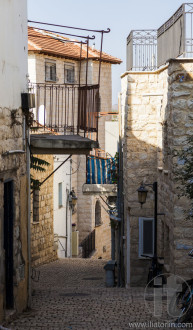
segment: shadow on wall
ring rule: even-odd
[[[174,156],[175,150],[182,148],[188,135],[193,133],[193,125],[189,111],[191,104],[193,109],[193,74],[189,72],[193,68],[193,64],[170,60],[169,67],[152,73],[129,73],[124,78],[125,93],[122,93],[125,109],[124,167],[125,219],[129,219],[125,225],[130,227],[130,242],[127,242],[127,256],[130,262],[130,274],[131,285],[144,285],[147,280],[147,275],[150,262],[139,257],[139,246],[147,233],[140,232],[139,225],[139,218],[154,218],[154,192],[148,187],[148,199],[141,209],[137,197],[137,190],[141,182],[149,183],[158,182],[158,213],[165,213],[165,216],[158,216],[158,256],[164,257],[165,270],[181,275],[189,275],[184,266],[184,262],[190,269],[190,262],[187,256],[187,251],[178,249],[178,243],[190,243],[189,232],[193,235],[193,224],[184,220],[183,208],[187,207],[187,200],[183,198],[178,199],[177,184],[175,180],[175,170],[178,165],[178,157]]]

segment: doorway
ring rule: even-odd
[[[5,293],[6,301],[6,309],[10,309],[14,307],[13,291],[13,181],[9,181],[4,183],[4,239],[5,261],[5,283],[6,295]]]

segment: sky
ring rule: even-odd
[[[28,19],[36,21],[46,22],[64,25],[92,29],[98,29],[100,30],[110,28],[111,32],[104,35],[103,51],[114,56],[119,58],[123,61],[121,65],[112,65],[112,100],[114,104],[118,103],[118,94],[121,90],[121,82],[120,75],[126,71],[126,39],[131,30],[146,29],[157,29],[178,9],[183,2],[179,0],[95,0],[28,0]],[[99,35],[95,42],[95,47],[100,48],[100,40]],[[85,35],[89,34],[84,31],[80,32]],[[75,30],[70,30],[70,34],[75,32]],[[90,32],[88,33],[91,35],[94,33]],[[69,33],[69,30],[64,30]]]

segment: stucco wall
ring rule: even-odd
[[[71,237],[72,223],[71,216],[72,212],[69,203],[69,194],[72,188],[71,185],[71,161],[70,159],[60,167],[54,174],[54,179],[53,186],[54,210],[53,214],[54,218],[54,229],[55,241],[57,249],[58,257],[61,258],[70,257],[72,256],[71,247]],[[63,155],[54,155],[54,170],[58,168],[69,156]],[[62,205],[59,205],[59,183],[63,187],[61,188],[62,194]]]

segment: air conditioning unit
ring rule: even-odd
[[[24,112],[29,111],[29,109],[35,108],[35,94],[33,93],[22,93],[21,95],[22,105],[22,109]]]

